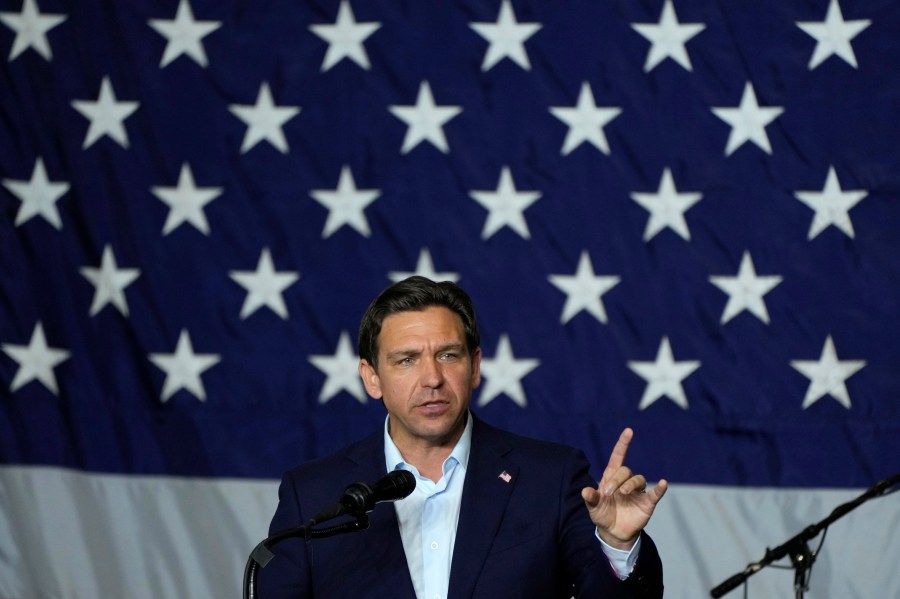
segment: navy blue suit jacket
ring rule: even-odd
[[[644,533],[637,566],[627,581],[619,581],[603,553],[580,495],[581,488],[597,484],[589,475],[587,459],[580,450],[514,435],[475,419],[451,568],[448,599],[499,598],[569,599],[574,596],[602,599],[662,597],[662,565],[652,540]],[[257,573],[259,599],[347,599],[380,598],[415,599],[394,508],[389,504],[380,504],[371,512],[368,530],[308,541],[287,539],[273,548],[276,557]],[[285,474],[279,492],[279,504],[270,526],[270,534],[304,524],[316,513],[333,504],[347,485],[354,482],[373,482],[386,473],[382,430],[370,436],[331,455],[302,465]],[[499,476],[504,471],[511,477],[508,483]]]

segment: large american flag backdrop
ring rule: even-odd
[[[649,528],[661,548],[669,597],[697,597],[877,481],[900,470],[900,8],[895,0],[624,0],[590,1],[485,0],[427,1],[1,0],[0,91],[0,598],[238,597],[245,556],[266,533],[281,472],[382,426],[384,407],[366,397],[356,374],[355,327],[368,302],[391,281],[416,273],[460,283],[475,299],[483,331],[483,380],[472,407],[484,419],[515,431],[582,447],[599,473],[622,426],[637,430],[629,462],[651,479],[673,483]],[[833,525],[813,570],[811,592],[820,597],[900,596],[897,496],[871,501]],[[792,571],[768,569],[748,581],[751,597],[793,597]]]

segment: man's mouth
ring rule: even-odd
[[[416,407],[427,410],[432,409],[437,409],[445,407],[449,405],[449,403],[447,400],[439,399],[433,400],[428,400],[421,403]]]

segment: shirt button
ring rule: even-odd
[[[435,541],[433,541],[430,546],[430,547],[432,550],[436,550],[438,547],[438,543]],[[435,599],[439,599],[439,597],[435,595]]]

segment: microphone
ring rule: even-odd
[[[319,523],[346,514],[359,517],[372,511],[377,503],[393,501],[405,498],[412,493],[416,486],[416,477],[411,473],[403,469],[390,472],[371,485],[360,482],[354,483],[346,487],[342,495],[338,501],[312,518],[312,523]]]
[[[244,599],[257,599],[257,575],[260,567],[265,567],[275,556],[270,548],[288,538],[303,537],[308,541],[313,538],[322,538],[345,532],[364,530],[368,527],[368,519],[364,517],[378,503],[397,500],[407,497],[416,487],[416,477],[410,472],[403,470],[395,470],[387,474],[371,485],[363,483],[355,483],[348,486],[339,500],[329,508],[316,515],[305,525],[280,531],[266,538],[256,546],[248,559],[244,574]],[[356,520],[321,529],[312,528],[319,523],[345,514],[356,516]]]

